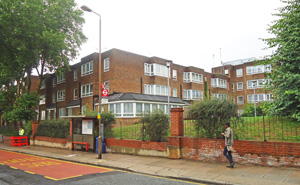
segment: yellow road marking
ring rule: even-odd
[[[67,163],[75,164],[85,166],[104,169],[111,171],[113,171],[113,169],[111,169],[103,167],[96,166],[84,164],[78,163],[76,162],[66,161],[58,159],[49,158],[49,157],[40,156],[37,154],[38,155],[29,154],[21,153],[10,151],[5,151],[8,152],[19,154],[27,155],[37,157],[45,158],[50,160],[59,161]],[[100,162],[102,162],[101,159]],[[4,151],[6,150],[1,150]]]
[[[18,169],[18,168],[10,166],[9,167],[13,169]]]
[[[4,165],[6,164],[0,163],[0,165]]]
[[[46,176],[43,177],[53,180],[58,181],[58,179],[53,178]]]
[[[83,176],[81,175],[76,175],[78,176],[73,176],[59,179],[57,180],[63,180],[73,178]]]
[[[32,174],[36,174],[35,173],[28,171],[24,171],[24,172]]]

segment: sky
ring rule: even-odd
[[[275,36],[269,34],[267,30],[274,20],[279,18],[271,14],[278,13],[278,8],[284,5],[280,0],[125,0],[75,0],[79,7],[85,5],[91,8],[95,12],[101,15],[101,50],[102,52],[115,48],[137,54],[149,57],[155,56],[161,58],[174,61],[173,63],[185,66],[192,66],[204,69],[207,72],[211,72],[211,67],[221,66],[221,60],[224,62],[252,57],[261,58],[272,53],[272,49],[263,49],[268,46],[260,38],[269,38]],[[83,32],[88,38],[87,42],[82,45],[79,55],[73,63],[79,62],[81,58],[95,52],[99,52],[99,16],[90,12],[84,12],[85,23],[83,26]]]

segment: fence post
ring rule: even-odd
[[[265,124],[264,113],[263,115],[263,125],[264,139],[265,143],[266,142],[265,133]]]
[[[168,158],[173,159],[180,159],[182,155],[181,154],[181,142],[182,138],[181,138],[184,134],[183,114],[184,111],[183,108],[173,108],[170,110],[171,114],[171,135],[172,136],[168,137],[168,145],[167,150],[168,154]]]
[[[120,129],[121,129],[120,132],[120,139],[122,139],[122,121],[119,123],[121,124]]]
[[[143,120],[142,131],[142,141],[145,141],[144,134],[145,127],[144,126],[144,122]]]

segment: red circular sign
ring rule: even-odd
[[[108,97],[108,90],[104,89],[102,91],[102,96],[107,97]]]

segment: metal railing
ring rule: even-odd
[[[231,121],[231,127],[234,132],[234,138],[240,140],[247,140],[266,141],[289,142],[300,142],[300,122],[296,119],[289,116],[278,115],[270,116],[266,116],[262,116],[252,117],[240,117]],[[205,138],[205,130],[197,125],[195,120],[184,119],[184,135],[188,137]],[[215,134],[219,135],[220,133]]]

